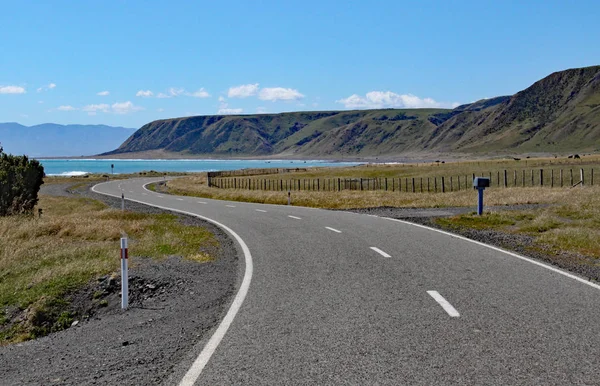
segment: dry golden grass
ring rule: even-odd
[[[153,215],[131,212],[123,212],[109,208],[101,202],[86,198],[75,198],[40,196],[39,206],[45,210],[42,218],[28,216],[0,218],[0,236],[2,240],[0,247],[0,343],[31,338],[32,331],[18,326],[9,331],[2,330],[7,307],[16,307],[23,310],[32,307],[42,307],[51,303],[61,302],[66,293],[85,284],[94,277],[115,272],[119,269],[119,240],[123,234],[128,234],[130,256],[164,257],[170,255],[181,255],[197,261],[206,261],[211,259],[199,249],[204,245],[217,243],[210,232],[204,228],[181,225],[172,214]]]
[[[463,206],[476,206],[477,191],[471,189],[459,191],[442,193],[423,193],[380,191],[357,191],[343,190],[339,192],[291,191],[292,205],[323,208],[340,209],[386,206],[397,207],[421,207],[425,208]],[[277,204],[287,204],[287,192],[262,191],[256,190],[207,188],[205,176],[195,176],[176,179],[168,182],[170,193],[217,199],[250,202]],[[507,205],[541,203],[554,203],[567,198],[578,189],[560,188],[553,189],[537,187],[533,188],[501,188],[493,187],[485,190],[485,205]]]
[[[562,251],[575,253],[594,258],[600,258],[600,245],[597,241],[600,237],[600,186],[566,189],[544,189],[532,198],[532,202],[552,204],[533,210],[516,210],[488,213],[481,217],[472,214],[456,216],[452,218],[438,220],[440,224],[451,227],[492,228],[506,232],[526,234],[534,237],[536,246],[557,253]]]

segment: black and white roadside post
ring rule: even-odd
[[[111,174],[114,174],[114,164],[111,164]]]
[[[121,295],[122,299],[121,308],[124,310],[128,308],[128,248],[127,237],[122,237],[121,240]]]
[[[121,204],[121,208],[123,212],[125,209],[125,201],[124,194],[122,191],[122,195],[121,197],[122,199]]]
[[[490,186],[490,180],[489,178],[481,177],[476,177],[473,181],[473,187],[478,190],[478,204],[477,213],[478,215],[482,215],[483,211],[483,198],[484,194],[483,193],[485,188]]]
[[[288,191],[288,205],[291,205],[291,191]]]

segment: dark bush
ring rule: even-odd
[[[16,156],[4,153],[2,147],[0,147],[0,216],[4,216],[16,214],[30,214],[38,201],[38,194],[40,187],[43,183],[44,171],[43,166],[35,159],[30,159],[26,156]]]

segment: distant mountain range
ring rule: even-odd
[[[115,150],[104,154],[115,156],[153,155],[228,157],[269,156],[338,158],[343,157],[397,157],[437,153],[468,154],[499,154],[536,152],[557,153],[600,150],[600,66],[557,71],[515,95],[491,98],[460,106],[454,109],[401,109],[311,112],[226,116],[221,115],[188,117],[155,121],[144,125]]]
[[[137,129],[99,125],[63,125],[48,123],[28,127],[15,123],[0,123],[0,144],[5,152],[18,155],[26,154],[32,157],[73,156],[87,156],[101,153],[117,147]]]

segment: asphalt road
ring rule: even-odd
[[[167,383],[176,384],[183,379],[200,384],[484,384],[488,385],[523,384],[531,385],[600,384],[600,287],[509,254],[447,234],[402,222],[361,214],[287,206],[266,205],[172,196],[150,192],[143,187],[150,179],[107,182],[97,186],[94,191],[121,196],[144,203],[201,215],[228,227],[245,243],[251,256],[252,272],[247,294],[243,300],[236,298],[239,309],[219,344],[211,341],[199,360],[192,364],[208,343],[204,340],[177,368]]]

